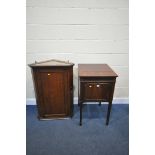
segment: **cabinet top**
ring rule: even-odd
[[[53,59],[44,61],[37,62],[35,61],[36,62],[28,65],[31,67],[41,67],[56,66],[73,66],[74,64],[68,61],[64,61]]]
[[[80,77],[118,77],[118,75],[106,64],[78,64],[78,73]]]

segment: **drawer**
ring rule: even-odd
[[[97,82],[93,83],[88,82],[84,83],[83,84],[83,92],[84,90],[83,95],[84,99],[89,100],[103,100],[108,101],[110,97],[112,90],[111,92],[112,88],[112,84],[110,83],[95,83]]]

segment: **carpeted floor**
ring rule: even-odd
[[[112,108],[111,114],[110,121],[108,126],[105,125],[105,121],[107,109],[107,105],[102,103],[101,107],[96,104],[85,104],[83,111],[83,126],[79,126],[79,108],[76,104],[74,107],[74,116],[72,119],[62,120],[38,121],[37,116],[36,106],[27,106],[27,121],[26,119],[27,126],[27,155],[128,155],[129,153],[129,109],[128,104],[114,104]]]

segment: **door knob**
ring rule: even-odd
[[[93,86],[89,85],[90,88]]]
[[[100,87],[100,85],[95,85],[98,87]]]

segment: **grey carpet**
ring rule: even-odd
[[[114,104],[112,107],[110,121],[108,126],[105,125],[105,121],[107,109],[107,105],[102,103],[101,107],[96,104],[86,104],[83,109],[83,126],[79,126],[79,108],[76,104],[74,107],[74,115],[72,119],[62,120],[40,121],[37,119],[37,115],[36,106],[27,106],[27,121],[26,119],[27,126],[27,130],[26,134],[27,140],[27,155],[129,155],[129,118],[128,120],[129,109],[128,104]]]

